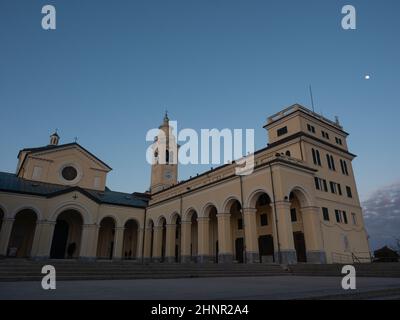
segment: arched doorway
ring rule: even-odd
[[[304,228],[302,215],[301,208],[301,203],[299,197],[298,191],[294,191],[289,194],[290,208],[290,212],[292,224],[294,245],[295,247],[298,262],[307,262],[306,251],[306,246],[304,234]]]
[[[83,220],[81,215],[78,211],[74,210],[66,210],[57,217],[56,224],[53,235],[52,243],[51,247],[50,258],[55,259],[74,258],[78,258],[80,250]]]
[[[191,211],[190,216],[191,225],[190,232],[190,260],[193,262],[197,262],[198,250],[198,224],[197,219],[198,217],[196,211]]]
[[[231,235],[233,252],[234,258],[238,263],[244,263],[244,223],[243,218],[241,212],[242,206],[238,200],[233,200],[228,203],[228,206],[230,215]]]
[[[163,217],[162,217],[159,222],[161,227],[161,262],[165,262],[166,246],[166,219]]]
[[[270,263],[275,262],[274,235],[274,223],[270,197],[265,193],[260,193],[256,198],[255,206],[256,210],[257,230],[260,263]]]
[[[154,237],[154,222],[151,220],[149,220],[148,225],[148,229],[150,233],[150,242],[149,255],[150,261],[152,260],[153,256]]]
[[[21,211],[16,214],[11,233],[8,248],[8,256],[12,257],[23,258],[30,257],[36,227],[37,217],[36,213],[30,209],[26,209]]]
[[[218,241],[218,227],[217,210],[215,206],[211,206],[207,209],[206,214],[208,215],[209,219],[209,255],[212,261],[216,263],[218,263],[219,246]]]
[[[100,225],[98,237],[97,250],[97,259],[112,259],[113,257],[114,246],[115,228],[115,220],[110,217],[106,217],[101,220]]]
[[[181,254],[181,219],[179,215],[177,214],[175,214],[172,219],[172,224],[176,225],[175,226],[174,245],[173,244],[174,250],[174,261],[177,262],[175,263],[180,262]]]
[[[136,259],[137,255],[138,235],[138,226],[137,222],[133,219],[129,219],[125,224],[123,248],[123,251],[124,259]]]

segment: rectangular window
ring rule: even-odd
[[[277,135],[278,137],[283,135],[287,133],[288,132],[287,127],[287,126],[284,127],[277,130]]]
[[[352,216],[353,225],[357,225],[357,223],[356,214],[354,213],[351,214]]]
[[[290,210],[291,216],[291,220],[292,222],[296,222],[297,220],[296,210],[297,209],[293,208]]]
[[[340,184],[337,184],[338,192],[339,195],[342,195],[342,191],[341,186]]]
[[[348,197],[351,198],[352,198],[352,192],[350,187],[348,186],[346,186],[346,192]]]
[[[341,210],[335,210],[335,214],[336,220],[337,223],[341,223],[342,221],[342,215],[340,211]]]
[[[326,139],[329,140],[329,134],[327,132],[323,131],[320,132],[322,132],[322,136]]]
[[[95,177],[94,180],[94,188],[99,188],[100,186],[100,177]]]
[[[330,220],[329,217],[329,212],[328,208],[323,207],[322,209],[323,213],[323,218],[325,221],[329,221]]]
[[[347,215],[345,211],[342,211],[344,222],[346,224],[348,224]]]
[[[309,124],[307,124],[307,128],[309,132],[315,133],[315,127]]]
[[[243,228],[243,219],[239,219],[237,220],[238,222],[238,230],[242,230]]]
[[[327,182],[324,178],[323,180],[324,190],[326,192],[328,192]]]
[[[268,219],[267,214],[261,214],[260,216],[260,220],[261,226],[267,226],[268,224]]]
[[[342,145],[342,140],[340,138],[336,137],[335,136],[335,140],[338,145]]]
[[[321,180],[317,177],[315,177],[315,186],[317,190],[321,190],[320,181]]]
[[[332,182],[330,182],[330,188],[332,193],[337,194],[337,187],[336,183]]]
[[[42,173],[42,167],[38,166],[36,166],[33,168],[32,179],[39,179],[41,177]]]

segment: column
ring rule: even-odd
[[[115,230],[114,241],[114,245],[113,260],[121,260],[123,256],[123,248],[124,232],[125,228],[123,227],[116,227]]]
[[[153,251],[153,255],[152,260],[154,262],[161,262],[162,248],[162,239],[163,227],[161,226],[155,226],[154,229]]]
[[[82,226],[81,246],[80,250],[79,259],[81,260],[92,261],[96,260],[96,255],[98,238],[98,234],[99,226],[96,224],[86,224]]]
[[[53,236],[56,223],[55,221],[42,220],[37,222],[35,231],[35,235],[33,241],[31,255],[32,259],[37,260],[45,260],[50,258],[50,254]]]
[[[209,223],[210,219],[207,217],[199,217],[197,218],[198,228],[198,262],[201,263],[206,263],[210,261],[210,248],[209,244],[210,240],[209,231]]]
[[[146,227],[145,231],[144,250],[143,262],[146,263],[152,262],[151,261],[151,255],[152,247],[151,249],[152,243],[152,232],[153,228],[150,226],[151,227]]]
[[[8,246],[14,221],[16,219],[4,218],[0,232],[0,257],[6,257],[8,252]]]
[[[167,224],[166,227],[166,244],[165,259],[167,263],[173,263],[175,262],[175,258],[176,232],[176,224]]]
[[[191,255],[190,251],[191,243],[191,225],[192,225],[191,221],[182,221],[181,224],[181,262],[183,263],[187,263],[191,262]]]
[[[258,263],[260,258],[259,257],[258,236],[257,225],[256,214],[257,210],[254,208],[244,208],[244,215],[245,237],[246,255],[246,259],[247,263]]]
[[[290,203],[286,201],[277,201],[274,207],[276,207],[277,229],[277,236],[279,243],[279,248],[280,252],[276,252],[276,257],[275,261],[282,264],[297,264],[297,256],[296,251],[294,245],[293,232],[291,219],[290,212]]]
[[[144,235],[145,229],[140,227],[138,229],[137,238],[136,255],[136,260],[141,260],[142,258],[144,242],[143,239],[144,239]]]
[[[218,262],[221,263],[229,263],[233,262],[233,257],[232,238],[230,221],[231,215],[230,213],[217,213],[218,225],[218,243],[219,247]]]
[[[325,251],[323,247],[322,232],[320,222],[320,207],[311,207],[307,207],[301,208],[301,213],[302,213],[304,233],[305,238],[307,261],[309,263],[318,263],[323,264],[327,263]]]

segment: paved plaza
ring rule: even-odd
[[[151,300],[174,299],[180,300],[191,299],[208,299],[212,300],[221,299],[248,299],[252,300],[277,299],[299,299],[345,295],[351,298],[356,293],[362,298],[367,298],[365,292],[381,292],[380,296],[373,296],[369,298],[385,299],[383,298],[396,299],[400,298],[400,278],[357,278],[357,290],[344,291],[341,287],[341,278],[335,277],[275,276],[277,277],[253,277],[162,279],[118,280],[65,281],[58,281],[56,290],[42,290],[40,282],[0,282],[0,300],[11,299],[137,299]]]

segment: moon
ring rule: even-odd
[[[365,80],[370,80],[370,75],[365,75]]]

